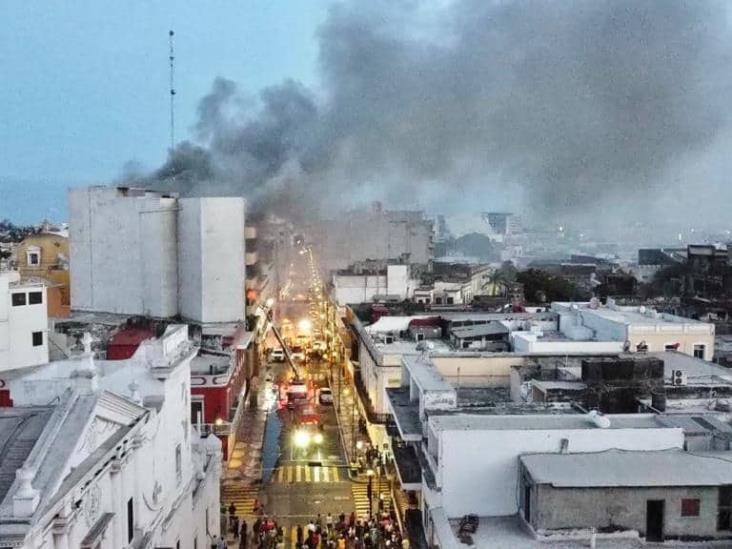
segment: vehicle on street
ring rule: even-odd
[[[313,406],[306,405],[298,409],[297,416],[297,422],[299,426],[311,425],[318,426],[321,420],[320,415]]]
[[[301,362],[305,360],[305,355],[303,347],[296,345],[291,347],[290,352],[291,356],[294,361],[299,361]]]
[[[270,360],[274,362],[284,362],[285,358],[285,354],[283,349],[280,347],[276,347],[271,350],[270,356]]]
[[[318,400],[319,404],[324,405],[333,405],[333,395],[331,389],[327,387],[322,387],[318,392]]]
[[[298,380],[293,380],[289,385],[286,392],[287,396],[287,405],[288,409],[293,409],[298,406],[302,406],[308,403],[309,398],[307,386],[304,381]]]

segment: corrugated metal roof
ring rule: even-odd
[[[546,454],[524,455],[519,458],[537,484],[549,484],[558,488],[646,487],[697,486],[714,486],[732,484],[732,452],[708,454],[686,452],[680,449],[657,451],[626,451],[613,449],[602,452],[592,453]]]

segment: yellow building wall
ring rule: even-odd
[[[68,316],[70,304],[70,273],[68,269],[69,247],[68,238],[61,235],[46,233],[27,236],[18,246],[16,253],[17,267],[22,279],[40,278],[49,282],[49,295],[53,293],[53,299],[48,299],[49,316],[54,317]],[[28,251],[34,247],[40,249],[40,265],[32,265],[28,264]],[[58,290],[51,291],[54,286]]]

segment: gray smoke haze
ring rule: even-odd
[[[293,204],[321,209],[357,200],[413,205],[424,196],[446,208],[479,210],[506,203],[530,205],[536,213],[566,215],[576,210],[612,215],[612,203],[624,208],[633,203],[662,202],[692,185],[694,193],[728,192],[725,177],[698,179],[688,167],[711,150],[727,151],[731,35],[727,5],[722,1],[645,0],[607,0],[515,1],[465,0],[436,4],[428,9],[416,1],[353,2],[335,4],[319,31],[321,92],[318,96],[293,80],[262,90],[255,102],[245,98],[233,81],[219,78],[200,103],[194,142],[181,144],[152,178],[157,184],[196,194],[242,193],[259,204],[291,211]],[[664,195],[649,201],[650,192]]]

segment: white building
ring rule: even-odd
[[[188,341],[187,326],[171,326],[160,340],[145,341],[133,358],[126,361],[94,361],[88,346],[85,353],[73,359],[51,363],[24,373],[6,374],[2,381],[9,387],[16,407],[0,411],[0,436],[12,447],[0,457],[0,489],[0,547],[72,549],[105,549],[163,547],[196,549],[210,546],[210,536],[219,534],[220,443],[216,437],[201,438],[190,423],[190,363],[197,350]]]
[[[618,449],[643,451],[685,448],[685,429],[654,414],[619,414],[603,416],[600,422],[567,404],[516,405],[501,400],[506,397],[502,383],[494,375],[512,362],[509,356],[492,359],[493,366],[480,368],[481,358],[475,358],[472,370],[467,367],[467,360],[451,359],[440,361],[425,356],[404,358],[401,389],[387,389],[388,402],[401,439],[413,448],[412,460],[421,463],[421,485],[401,487],[419,492],[428,544],[443,547],[457,547],[450,521],[469,514],[485,517],[510,517],[519,513],[519,460],[522,455],[552,452],[578,453]],[[410,467],[399,460],[409,453],[395,451],[398,476],[402,480]],[[517,356],[512,363],[526,359]],[[533,541],[520,546],[533,547]]]
[[[178,287],[176,249],[177,227],[177,200],[173,196],[143,190],[97,186],[93,187],[71,189],[69,193],[70,215],[70,252],[72,309],[123,314],[139,314],[161,317],[174,316],[178,311],[177,299]]]
[[[48,361],[48,320],[45,285],[39,283],[21,282],[19,273],[12,271],[1,271],[0,276],[0,371],[42,364]]]
[[[388,264],[381,268],[373,269],[361,268],[355,265],[345,270],[334,271],[332,277],[336,302],[341,306],[349,304],[367,303],[379,300],[384,301],[401,301],[412,298],[419,281],[411,278],[409,265],[403,264]]]
[[[650,308],[642,307],[618,306],[610,301],[608,307],[593,303],[553,303],[551,309],[560,315],[559,331],[571,339],[591,339],[597,341],[610,341],[623,342],[630,351],[643,350],[654,352],[673,350],[710,361],[714,352],[715,329],[713,324],[664,313],[659,313]]]
[[[232,322],[243,319],[245,312],[245,258],[244,199],[235,197],[179,198],[178,236],[179,309],[181,316],[205,323]]]
[[[139,189],[96,186],[70,190],[70,249],[72,310],[168,318],[179,314],[190,320],[202,323],[240,321],[245,317],[244,295],[245,271],[244,199],[240,197],[179,199],[173,195]]]

